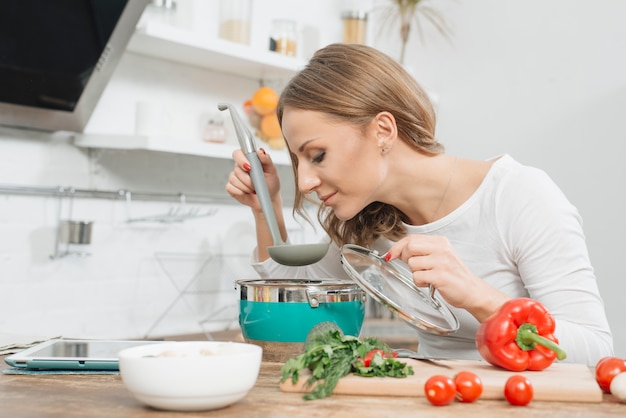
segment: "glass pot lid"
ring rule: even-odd
[[[437,297],[434,291],[430,291],[426,288],[419,288],[413,282],[411,273],[401,261],[394,260],[387,262],[375,251],[352,244],[342,245],[341,254],[341,262],[343,267],[353,280],[374,299],[378,302],[386,306],[410,325],[433,334],[446,335],[457,331],[459,327],[458,319],[445,303]]]

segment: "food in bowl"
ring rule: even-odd
[[[216,409],[226,407],[243,399],[255,384],[259,373],[262,356],[262,348],[253,344],[230,342],[207,341],[205,342],[196,341],[192,342],[167,342],[160,344],[139,346],[123,350],[118,354],[120,374],[126,387],[138,400],[147,405],[159,409],[181,411],[196,411]]]

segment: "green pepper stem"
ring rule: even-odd
[[[553,341],[538,334],[536,326],[530,323],[526,323],[519,326],[516,341],[519,347],[525,351],[534,349],[537,344],[545,347],[555,352],[558,360],[562,360],[566,358],[566,353],[560,346]]]

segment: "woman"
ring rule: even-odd
[[[334,44],[319,50],[307,65],[283,90],[277,110],[283,133],[291,154],[297,187],[294,210],[302,215],[305,198],[313,197],[319,205],[318,219],[332,241],[331,250],[321,262],[305,267],[283,267],[269,258],[267,248],[273,244],[249,175],[250,166],[240,151],[234,152],[235,166],[225,190],[235,199],[251,207],[255,218],[258,244],[253,265],[262,277],[347,277],[340,264],[339,247],[348,242],[375,249],[388,260],[397,259],[409,264],[416,286],[433,285],[460,320],[460,331],[445,337],[419,331],[419,354],[435,357],[481,359],[475,345],[476,327],[510,298],[528,297],[541,301],[557,320],[556,336],[568,355],[567,361],[594,365],[601,357],[613,354],[612,338],[588,254],[578,212],[543,171],[522,165],[507,154],[484,162],[447,155],[435,137],[435,114],[426,94],[402,67],[378,50],[362,45]],[[258,150],[283,238],[287,239],[277,173],[268,154]]]

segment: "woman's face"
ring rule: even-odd
[[[386,174],[386,167],[382,158],[375,123],[368,124],[364,131],[351,125],[336,121],[319,112],[287,108],[283,112],[282,125],[283,133],[291,151],[298,159],[298,188],[304,194],[315,193],[322,203],[332,209],[337,217],[342,220],[349,220],[371,203],[377,200]]]

